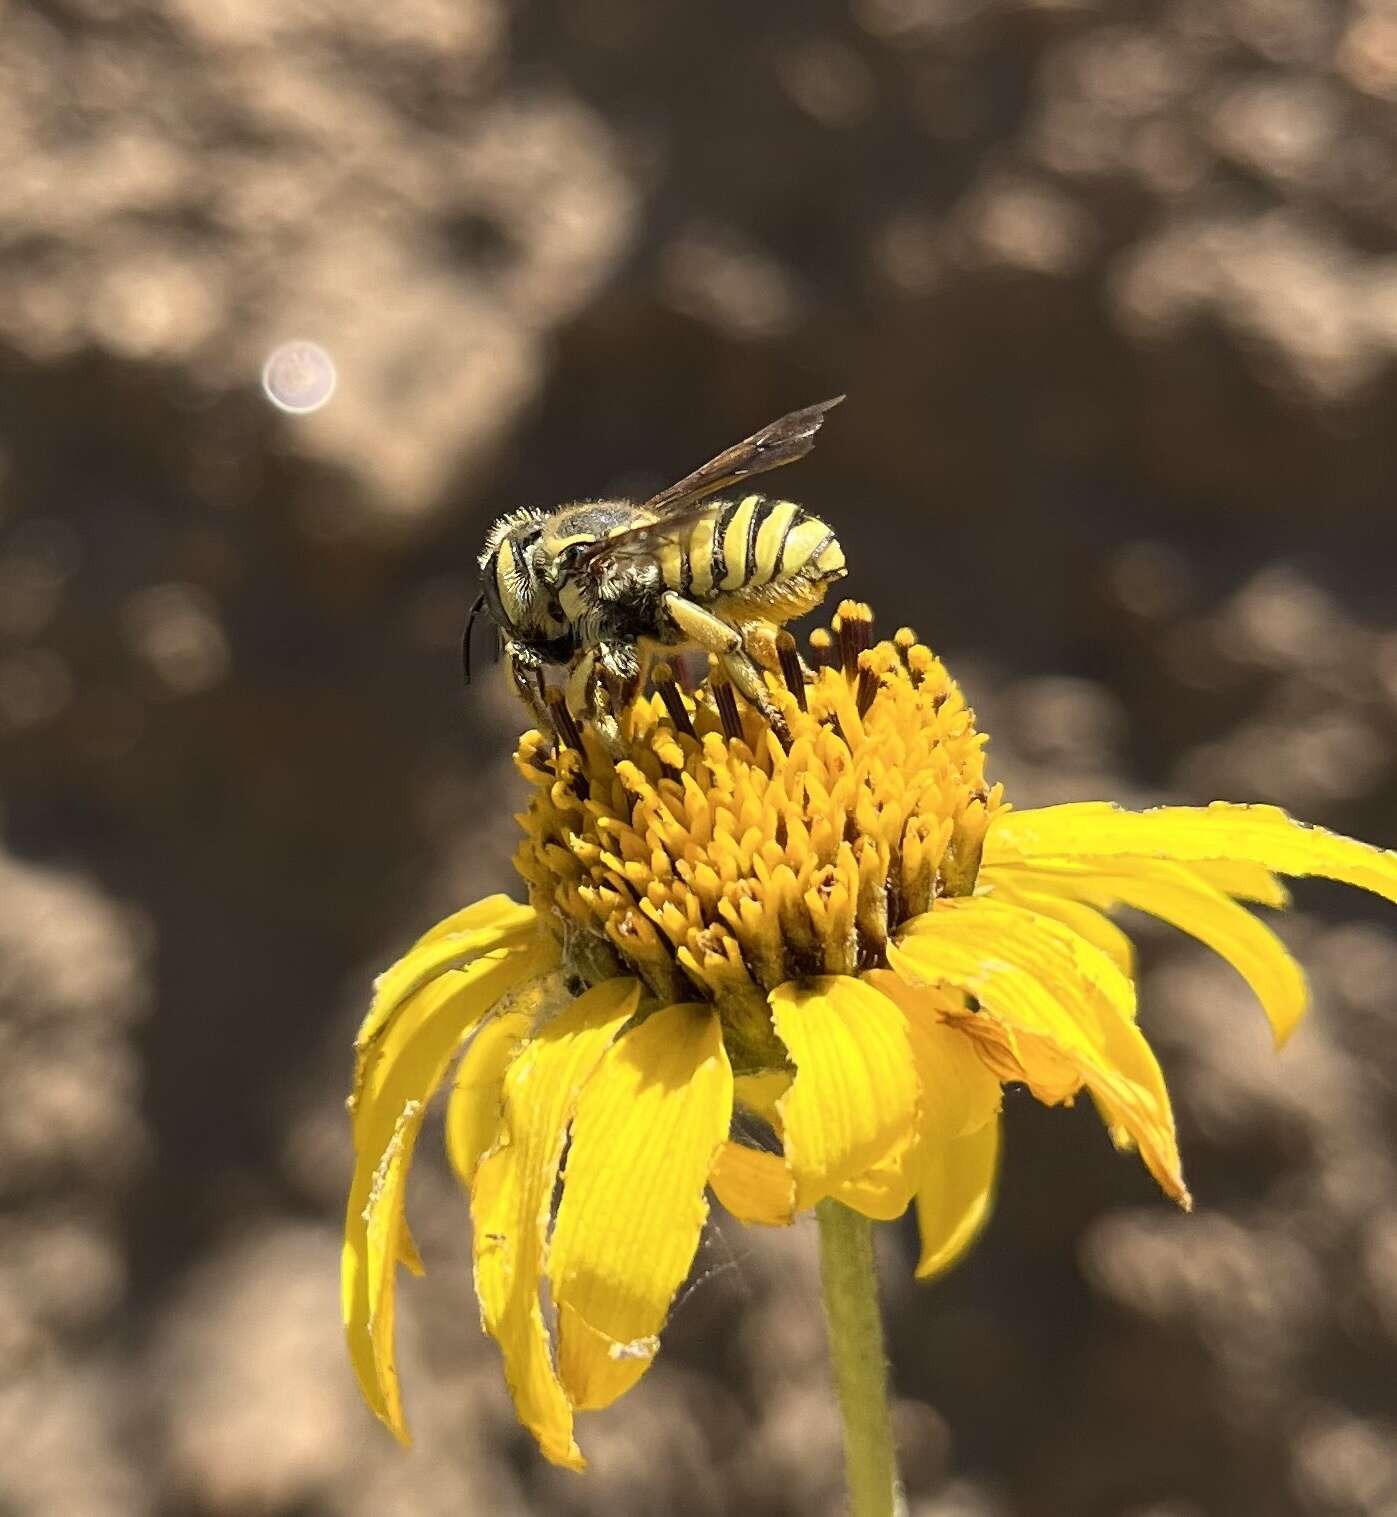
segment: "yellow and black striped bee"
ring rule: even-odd
[[[695,646],[716,656],[737,688],[781,734],[785,727],[756,666],[777,669],[776,638],[780,625],[814,608],[846,570],[843,551],[832,529],[794,503],[751,494],[727,501],[711,498],[729,486],[807,455],[826,414],[843,396],[783,416],[640,505],[624,501],[595,501],[511,512],[493,525],[479,558],[483,589],[467,623],[464,654],[468,681],[470,624],[483,606],[499,628],[514,684],[546,729],[549,718],[544,681],[545,665],[569,665],[565,704],[575,717],[588,717],[613,752],[621,746],[614,710],[638,691],[655,649]]]

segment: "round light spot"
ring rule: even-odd
[[[281,410],[294,414],[308,414],[323,407],[333,395],[337,380],[336,368],[328,352],[316,343],[304,339],[282,343],[267,358],[262,371],[262,387],[268,399]]]

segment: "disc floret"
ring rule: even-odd
[[[785,743],[715,670],[700,691],[683,691],[666,665],[656,670],[656,693],[633,704],[623,757],[614,760],[590,730],[564,726],[554,740],[536,732],[524,737],[515,759],[534,791],[520,819],[526,836],[515,859],[535,908],[562,938],[566,959],[583,981],[635,973],[661,1004],[698,999],[715,1003],[742,1063],[760,1066],[781,1059],[768,1027],[767,995],[790,979],[823,974],[853,975],[886,965],[886,946],[902,923],[929,910],[934,899],[972,891],[986,830],[1003,797],[984,780],[984,735],[945,666],[909,630],[873,646],[871,611],[846,601],[831,622],[833,662],[806,670],[787,636],[767,685],[790,730]]]

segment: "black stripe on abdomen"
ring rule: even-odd
[[[786,572],[786,555],[788,546],[793,534],[809,517],[806,511],[798,509],[784,531],[777,551],[772,578],[779,580]]]
[[[746,542],[746,558],[745,571],[743,576],[744,582],[756,582],[760,573],[760,567],[756,561],[757,539],[761,526],[773,511],[777,503],[768,499],[761,499],[753,510],[749,521]]]
[[[726,531],[742,502],[739,500],[725,505],[711,528],[714,535],[710,574],[711,585],[716,593],[726,579],[727,567],[725,544]]]

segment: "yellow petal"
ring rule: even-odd
[[[940,901],[932,912],[913,920],[900,943],[888,949],[893,970],[910,983],[955,985],[975,995],[985,1013],[1029,1037],[1041,1038],[1079,1071],[1113,1124],[1124,1127],[1136,1140],[1147,1165],[1165,1190],[1186,1205],[1170,1101],[1156,1059],[1134,1022],[1134,988],[1104,954],[1058,922],[982,896]]]
[[[415,1278],[425,1275],[425,1267],[404,1216],[400,1232],[398,1254],[398,1260]]]
[[[595,986],[527,1042],[505,1073],[503,1109],[506,1140],[476,1165],[472,1193],[476,1289],[484,1327],[500,1344],[507,1379],[520,1421],[533,1433],[548,1460],[574,1469],[585,1464],[572,1435],[572,1409],[553,1368],[539,1294],[546,1234],[566,1132],[581,1088],[617,1034],[634,1013],[640,995],[636,980],[620,978]]]
[[[938,993],[910,986],[888,971],[871,971],[863,981],[896,1003],[904,1013],[920,1089],[916,1143],[830,1191],[836,1200],[875,1220],[891,1221],[902,1215],[920,1186],[924,1155],[986,1125],[999,1112],[1002,1088],[964,1033],[942,1020]]]
[[[737,1105],[748,1109],[773,1125],[780,1121],[776,1103],[791,1085],[792,1075],[787,1072],[778,1070],[755,1074],[736,1076],[734,1082],[734,1098]]]
[[[908,1146],[895,1156],[873,1167],[854,1179],[844,1181],[830,1189],[829,1194],[842,1204],[873,1220],[892,1221],[902,1216],[913,1198],[914,1184],[911,1174],[913,1159],[912,1149]]]
[[[1151,914],[1204,943],[1233,965],[1256,993],[1271,1025],[1278,1047],[1286,1041],[1308,1008],[1308,988],[1303,971],[1277,936],[1250,912],[1198,876],[1192,868],[1151,859],[1146,867],[1134,868],[1130,859],[1121,859],[1063,885],[1075,895],[1107,910],[1122,905]],[[1045,872],[1040,877],[1050,882],[1052,877]]]
[[[849,977],[829,976],[785,984],[770,994],[774,1027],[796,1066],[795,1082],[778,1103],[788,1164],[795,1178],[798,1210],[804,1210],[844,1181],[853,1180],[900,1151],[915,1139],[918,1116],[918,1084],[904,1016],[895,1004],[870,986]]]
[[[795,1181],[782,1156],[729,1141],[721,1147],[709,1176],[709,1185],[720,1202],[729,1213],[744,1223],[779,1226],[791,1224],[795,1211]]]
[[[365,1399],[400,1439],[406,1439],[393,1356],[394,1262],[416,1256],[403,1231],[403,1190],[423,1112],[462,1040],[515,985],[539,970],[543,955],[535,949],[494,952],[459,971],[449,971],[405,1001],[390,1033],[381,1045],[354,1121],[355,1169],[348,1200],[342,1261],[342,1307],[351,1356]]]
[[[889,970],[869,971],[864,980],[896,1003],[904,1014],[921,1090],[919,1143],[939,1145],[980,1130],[998,1114],[1001,1104],[1001,1087],[957,1022],[954,1026],[944,1019],[942,1002],[935,992],[907,984]]]
[[[1124,976],[1134,979],[1136,954],[1127,934],[1099,911],[1077,899],[1061,879],[1047,874],[1005,867],[995,870],[981,870],[981,882],[992,887],[993,897],[1061,922],[1108,956]]]
[[[458,1065],[447,1107],[445,1130],[446,1151],[454,1173],[468,1191],[480,1157],[491,1148],[501,1134],[504,1072],[530,1029],[533,1018],[527,1011],[498,1014],[480,1030],[465,1052]]]
[[[1079,1063],[1067,1058],[1051,1040],[1004,1023],[990,1015],[966,1012],[957,1018],[955,1025],[965,1036],[995,1078],[1005,1084],[1023,1082],[1038,1101],[1048,1105],[1070,1104],[1082,1088],[1083,1080]]]
[[[525,1215],[536,1200],[536,1190],[512,1145],[506,1144],[487,1153],[477,1165],[472,1182],[472,1214],[475,1243],[475,1279],[483,1326],[499,1343],[507,1383],[520,1423],[532,1433],[548,1461],[578,1471],[587,1464],[574,1439],[572,1409],[555,1374],[539,1293],[542,1226]]]
[[[1235,898],[1279,909],[1287,908],[1291,902],[1290,892],[1275,874],[1260,865],[1241,860],[1208,860],[1189,862],[1190,871],[1217,889]]]
[[[489,930],[512,932],[531,929],[535,925],[536,917],[532,907],[521,905],[505,894],[500,893],[484,898],[453,913],[436,924],[417,939],[412,947],[417,948],[442,938],[465,933]]]
[[[709,1006],[675,1005],[650,1016],[610,1046],[583,1088],[576,1109],[556,1224],[548,1251],[548,1270],[558,1314],[558,1368],[572,1403],[581,1409],[607,1406],[622,1394],[649,1368],[668,1309],[691,1264],[708,1211],[704,1188],[731,1125],[734,1084],[718,1020]]]
[[[1239,861],[1292,877],[1317,876],[1353,885],[1397,903],[1397,855],[1294,820],[1277,807],[1216,802],[1206,807],[1162,807],[1138,813],[1123,811],[1107,803],[1090,802],[999,814],[989,828],[985,852],[987,864],[1013,859],[1139,856],[1187,863]]]
[[[350,1101],[351,1112],[360,1100],[368,1069],[404,1002],[417,990],[441,974],[459,968],[488,953],[505,948],[524,946],[540,935],[536,915],[530,907],[520,906],[501,894],[478,902],[454,914],[429,932],[376,980],[372,1002],[355,1039],[356,1065]]]
[[[1308,986],[1302,969],[1276,935],[1267,926],[1220,891],[1191,879],[1189,870],[1180,867],[1177,879],[1119,877],[1102,883],[1123,904],[1151,914],[1199,940],[1233,965],[1259,997],[1278,1046],[1286,1042],[1308,1007]]]
[[[1066,882],[1088,879],[1098,872],[1118,872],[1127,865],[1134,873],[1178,867],[1176,860],[1138,855],[1095,855],[1083,853],[1070,856],[1018,855],[1006,847],[999,848],[995,862],[982,868],[979,881],[1000,888],[1059,889]],[[1239,899],[1282,909],[1290,904],[1290,892],[1274,873],[1258,864],[1235,860],[1189,860],[1186,865],[1191,873],[1213,887]]]
[[[916,1274],[922,1280],[938,1275],[956,1262],[978,1235],[992,1208],[1000,1145],[1000,1123],[998,1116],[973,1133],[932,1147],[923,1158],[921,1182],[916,1199],[921,1248]]]

